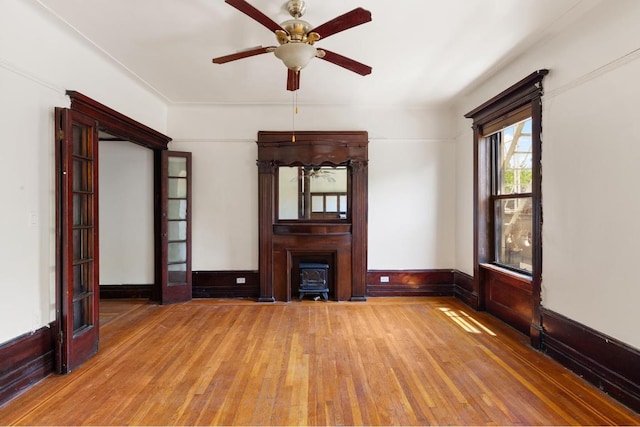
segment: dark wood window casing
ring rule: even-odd
[[[260,302],[288,301],[297,295],[297,267],[300,262],[322,262],[330,265],[329,278],[332,298],[339,301],[366,301],[367,245],[367,207],[368,135],[366,131],[306,131],[296,132],[296,142],[291,142],[291,132],[261,131],[258,135],[259,209],[259,248]],[[282,221],[277,219],[278,193],[278,167],[283,166],[316,166],[320,165],[347,166],[348,172],[347,207],[347,220],[322,218]]]
[[[530,336],[532,345],[538,349],[541,345],[542,328],[540,303],[541,299],[542,249],[541,158],[542,108],[541,100],[543,93],[542,80],[549,70],[543,69],[534,72],[509,88],[466,114],[465,117],[473,119],[474,155],[474,280],[472,302],[474,308],[488,311]],[[528,116],[532,119],[532,172],[533,180],[531,192],[532,202],[532,235],[531,239],[532,251],[532,272],[530,276],[505,269],[494,264],[495,257],[494,208],[492,202],[492,143],[487,136]]]

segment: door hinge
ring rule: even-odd
[[[58,131],[58,140],[62,141],[64,138],[64,130],[60,129]]]
[[[59,373],[65,373],[66,369],[66,365],[65,361],[67,356],[63,354],[64,342],[64,333],[61,329],[58,333],[58,341],[57,343],[58,347],[58,351],[56,357],[60,359],[57,362],[57,368],[59,371]]]

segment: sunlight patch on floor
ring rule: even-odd
[[[461,310],[452,310],[442,306],[439,310],[443,312],[446,315],[455,323],[464,330],[469,333],[480,334],[484,332],[492,336],[496,336],[496,334],[481,323]]]

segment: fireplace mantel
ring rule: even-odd
[[[291,143],[291,132],[260,131],[258,135],[259,205],[259,254],[260,302],[289,301],[297,294],[297,264],[302,261],[322,262],[330,265],[330,280],[334,301],[365,301],[367,264],[367,217],[368,135],[366,131],[312,131],[296,132],[296,143]],[[277,217],[278,184],[277,179],[279,166],[293,166],[346,165],[349,171],[348,186],[348,214],[345,220],[294,220],[280,221]]]

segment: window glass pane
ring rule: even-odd
[[[89,157],[89,145],[90,141],[88,135],[88,130],[81,126],[74,125],[72,132],[72,154],[78,156]]]
[[[169,178],[168,183],[168,198],[187,198],[187,180],[183,178]]]
[[[90,161],[78,159],[73,159],[73,191],[91,191],[91,179],[90,181],[92,163]]]
[[[186,240],[187,232],[187,221],[169,221],[168,224],[169,230],[168,235],[168,239],[171,241]]]
[[[183,157],[168,157],[168,177],[187,177],[187,159]]]
[[[168,243],[168,262],[171,263],[186,262],[187,252],[187,246],[186,242],[175,242],[171,243]]]
[[[496,262],[500,264],[529,272],[532,271],[532,197],[524,197],[522,198],[513,198],[496,200],[495,204],[496,220],[495,226],[496,236]]]
[[[168,200],[168,219],[171,220],[182,219],[186,219],[187,207],[187,200]]]
[[[182,263],[178,264],[172,264],[168,266],[168,285],[171,286],[182,285],[186,284],[187,280],[187,274],[186,263]]]
[[[75,193],[73,196],[73,226],[91,226],[90,218],[92,217],[91,206],[92,196],[88,194],[79,194]]]
[[[531,129],[532,119],[528,119],[505,128],[501,132],[501,136],[498,148],[498,190],[498,194],[509,194],[528,193],[532,191],[532,146]]]
[[[92,287],[92,276],[93,268],[92,263],[82,263],[73,266],[73,296],[76,297],[80,295],[91,291]]]
[[[83,298],[73,302],[73,329],[74,333],[88,326],[92,326],[91,306],[89,298]]]
[[[83,228],[79,229],[73,229],[73,261],[80,261],[92,258],[93,245],[92,242],[93,229]]]

